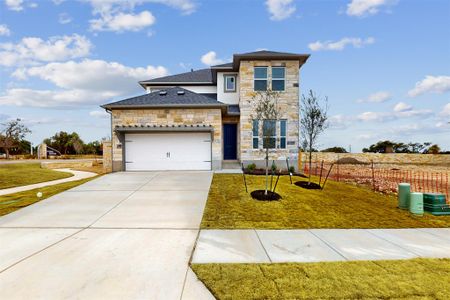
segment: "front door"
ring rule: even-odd
[[[236,160],[237,158],[237,124],[225,124],[223,125],[224,147],[224,160]]]

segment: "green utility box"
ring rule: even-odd
[[[424,209],[425,211],[430,213],[434,215],[450,215],[450,207],[446,202],[446,198],[444,194],[434,193],[424,193],[423,195]]]

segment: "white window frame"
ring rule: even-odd
[[[274,147],[268,149],[276,149],[277,147],[277,139],[278,135],[277,124],[278,123],[277,120],[267,120],[263,120],[262,130],[263,142],[263,146],[264,150],[266,148],[265,145],[266,139],[274,140]],[[274,131],[274,135],[266,136],[264,132],[264,123],[265,121],[268,122],[274,122],[274,127],[275,125]]]
[[[224,77],[224,91],[225,93],[236,92],[236,88],[237,82],[236,84],[237,76],[234,74],[225,74]],[[234,88],[232,89],[228,89],[227,84],[227,82],[228,78],[234,78]]]
[[[268,70],[269,72],[269,67],[265,66],[255,66],[254,69],[254,81],[253,90],[256,91],[255,86],[256,81],[266,81],[266,91],[269,87],[269,77]],[[260,68],[265,68],[266,70],[266,78],[256,78],[256,69],[262,69]],[[263,90],[259,90],[257,91],[261,91]]]

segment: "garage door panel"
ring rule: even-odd
[[[160,170],[211,170],[211,134],[207,132],[190,133],[160,133],[126,134],[125,141],[126,170],[133,171]]]

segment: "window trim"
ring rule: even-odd
[[[237,84],[236,79],[237,81],[237,75],[235,74],[225,74],[223,75],[224,79],[224,93],[231,93],[236,92],[237,88]],[[228,77],[233,77],[234,79],[234,89],[231,90],[227,89],[227,78],[230,78]]]
[[[271,87],[273,91],[282,92],[286,91],[286,67],[284,66],[272,66],[271,68],[272,74],[271,83]],[[275,68],[280,68],[284,69],[284,76],[283,78],[279,77],[273,77],[273,69]],[[281,90],[274,90],[273,87],[273,82],[274,80],[279,81],[283,81],[283,89]]]
[[[256,91],[267,91],[269,87],[269,73],[268,75],[269,67],[267,66],[254,66],[253,82],[254,82],[253,86],[253,90]],[[255,87],[255,82],[258,81],[265,81],[266,83],[266,90],[256,90]],[[266,70],[266,77],[264,78],[256,78],[256,69],[262,69],[260,68],[265,68]]]

